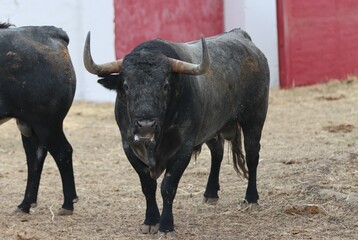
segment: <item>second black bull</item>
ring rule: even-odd
[[[106,88],[116,90],[115,117],[120,130],[125,154],[139,176],[147,206],[142,232],[147,233],[166,232],[174,230],[172,207],[179,181],[191,158],[192,154],[199,151],[204,142],[209,147],[211,154],[211,169],[204,195],[205,201],[212,202],[218,199],[220,165],[223,158],[223,148],[225,139],[231,143],[234,168],[249,179],[245,199],[249,203],[256,203],[259,199],[256,183],[256,175],[259,156],[261,134],[267,112],[269,88],[269,69],[265,56],[253,43],[247,33],[239,29],[235,29],[229,32],[209,38],[187,43],[179,43],[158,39],[142,43],[123,59],[103,64],[95,64],[90,53],[90,35],[88,35],[84,51],[84,61],[87,71],[103,78],[98,81]],[[163,209],[160,215],[155,196],[157,185],[157,178],[166,171],[160,187],[163,200]],[[243,132],[246,161],[241,146],[241,132]]]
[[[46,26],[40,27],[32,26],[16,28],[12,28],[10,24],[0,24],[0,125],[12,118],[16,119],[21,134],[23,146],[25,150],[28,170],[28,175],[26,188],[23,201],[18,206],[15,212],[30,212],[30,208],[36,206],[39,187],[44,162],[48,152],[53,156],[61,175],[64,199],[62,207],[58,213],[62,215],[72,214],[74,202],[78,200],[76,192],[72,162],[72,148],[63,131],[63,121],[71,106],[74,97],[76,85],[76,78],[68,50],[69,38],[63,30],[54,27]]]

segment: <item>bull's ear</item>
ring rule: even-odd
[[[119,75],[108,75],[96,81],[104,87],[111,90],[118,90],[120,87],[120,83],[121,81]]]

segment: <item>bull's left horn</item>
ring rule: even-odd
[[[210,58],[205,39],[203,35],[201,35],[202,49],[202,59],[200,64],[195,64],[182,61],[175,59],[169,58],[169,59],[171,66],[172,72],[173,72],[192,75],[200,75],[205,74],[208,70],[210,66]]]
[[[90,32],[88,32],[84,48],[83,57],[84,64],[87,71],[93,74],[100,76],[104,76],[113,73],[117,73],[121,72],[122,68],[122,59],[120,60],[102,64],[98,64],[94,63],[94,62],[91,55],[90,46]]]

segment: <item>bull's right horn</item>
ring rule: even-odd
[[[169,57],[169,61],[171,65],[172,71],[173,72],[192,75],[201,75],[206,73],[209,69],[211,63],[209,54],[207,46],[205,39],[203,35],[201,35],[202,49],[202,59],[200,64],[195,64],[175,59]]]
[[[93,74],[100,76],[104,76],[113,73],[120,73],[122,69],[122,65],[123,59],[119,60],[102,64],[97,64],[93,61],[90,50],[90,32],[88,32],[84,48],[83,57],[84,64],[87,71]]]

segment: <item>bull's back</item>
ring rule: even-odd
[[[235,29],[230,32],[226,33],[206,39],[211,61],[209,72],[192,80],[197,85],[198,93],[202,102],[201,125],[197,140],[197,144],[202,143],[212,136],[228,123],[241,121],[244,116],[259,117],[259,112],[266,112],[269,83],[269,73],[267,61],[264,55],[253,43],[249,35],[245,32],[238,29]],[[201,59],[201,42],[193,42],[182,46],[188,50],[182,52],[190,53],[187,60],[195,63],[199,63]]]
[[[6,109],[7,113],[13,117],[22,118],[16,115],[39,114],[46,113],[49,118],[53,115],[65,117],[74,97],[76,80],[74,71],[68,51],[67,47],[69,40],[67,34],[59,28],[44,26],[46,27],[26,27],[18,28],[0,29],[0,108]]]

